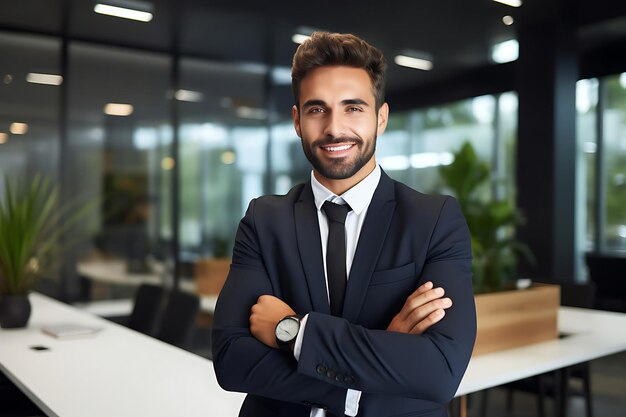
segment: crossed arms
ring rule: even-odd
[[[274,348],[274,328],[278,320],[294,312],[291,307],[272,295],[274,290],[264,265],[254,224],[254,201],[240,225],[230,275],[218,301],[214,325],[214,364],[218,380],[224,388],[289,402],[308,404],[323,404],[338,415],[344,412],[346,389],[353,389],[368,393],[398,395],[444,403],[453,397],[470,357],[475,334],[475,323],[468,238],[464,220],[456,203],[443,204],[438,224],[431,238],[429,254],[420,275],[432,282],[421,285],[407,300],[385,330],[368,329],[341,318],[310,311],[299,361],[295,361],[292,355]],[[333,379],[318,373],[320,362],[341,370],[350,377]],[[451,304],[437,288],[445,288],[446,295],[454,301],[454,308]]]

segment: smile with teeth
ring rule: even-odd
[[[326,146],[322,147],[325,151],[334,152],[343,151],[351,148],[355,144],[345,144],[347,145],[331,146]]]

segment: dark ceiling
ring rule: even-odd
[[[288,67],[296,45],[291,42],[291,36],[300,27],[355,33],[381,48],[389,60],[398,52],[409,49],[427,53],[434,58],[434,71],[426,72],[390,65],[388,84],[390,91],[446,78],[452,73],[489,64],[490,48],[496,43],[516,37],[516,28],[525,21],[553,13],[558,0],[528,1],[519,9],[488,0],[353,1],[302,3],[279,1],[261,2],[257,1],[153,0],[155,18],[147,24],[95,14],[93,10],[94,0],[21,0],[0,2],[0,27],[52,34],[67,33],[70,38],[162,51],[171,51],[176,43],[181,54],[222,61],[271,63]],[[582,42],[594,46],[609,39],[626,37],[626,0],[571,0],[563,3],[573,10],[574,24],[581,27]],[[517,21],[511,26],[503,25],[502,18],[507,14]]]
[[[614,44],[626,44],[626,0],[526,0],[522,7],[514,8],[489,0],[449,0],[306,2],[231,0],[153,0],[154,18],[149,24],[94,14],[94,0],[21,0],[0,2],[0,38],[23,32],[67,38],[71,40],[146,50],[165,57],[161,65],[167,70],[172,53],[208,64],[254,63],[288,68],[296,46],[290,37],[302,27],[357,34],[382,49],[390,63],[387,82],[389,94],[440,84],[461,74],[482,72],[488,74],[493,65],[490,61],[490,49],[496,43],[515,38],[520,26],[542,19],[560,20],[565,10],[568,23],[576,27],[579,38],[579,52],[581,56]],[[400,67],[392,63],[393,56],[406,49],[420,51],[433,57],[434,69],[428,72]],[[13,49],[13,55],[3,54],[4,62],[0,64],[0,75],[12,70],[10,59],[27,66],[32,57],[21,56]],[[211,85],[212,89],[250,90],[249,86],[228,81],[227,70],[213,68],[214,73],[224,74],[224,82]],[[73,102],[77,109],[88,107],[89,86],[100,77],[83,80],[84,88]],[[102,65],[88,68],[91,72],[108,71],[106,54],[101,55]],[[512,26],[503,25],[502,18],[507,14],[516,20]],[[19,101],[0,96],[0,106]],[[77,85],[76,75],[82,68],[78,59],[74,78]],[[197,79],[201,83],[203,70],[189,80]],[[200,112],[219,110],[198,107]],[[161,92],[149,100],[164,96]],[[23,72],[34,70],[24,67]],[[157,111],[166,113],[166,108]]]

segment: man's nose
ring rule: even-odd
[[[342,114],[339,112],[331,112],[327,117],[324,132],[325,135],[331,137],[336,137],[334,138],[345,136],[345,121]]]

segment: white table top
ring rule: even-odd
[[[560,307],[559,312],[559,332],[567,336],[562,338],[518,348],[477,356],[472,358],[456,395],[458,396],[501,385],[510,382],[620,352],[626,350],[626,314],[566,307]]]
[[[33,314],[27,328],[16,330],[0,329],[0,369],[10,378],[49,416],[72,417],[150,416],[155,417],[187,416],[191,417],[224,416],[237,416],[244,395],[223,391],[217,383],[211,361],[66,305],[39,294],[31,294]],[[42,327],[66,323],[100,327],[104,329],[93,337],[61,340],[42,333]],[[49,351],[34,351],[29,348],[38,345],[50,347]]]
[[[218,386],[211,362],[197,356],[38,294],[32,294],[33,314],[28,328],[19,330],[0,329],[0,369],[8,376],[49,416],[75,417],[144,416],[215,416],[224,417],[237,416],[244,395],[224,391]],[[562,307],[559,312],[559,330],[569,336],[556,340],[479,356],[472,359],[457,394],[461,395],[496,386],[519,379],[626,350],[626,314],[604,312]],[[41,332],[43,326],[68,323],[102,327],[102,331],[93,337],[60,341]],[[42,345],[49,347],[49,351],[32,351],[29,346]]]

